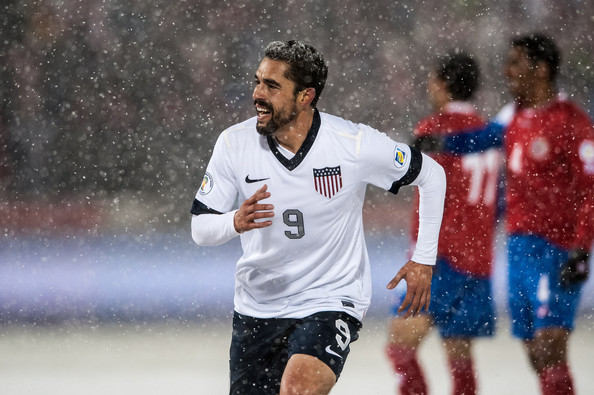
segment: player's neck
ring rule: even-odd
[[[435,113],[444,113],[448,104],[453,101],[450,94],[444,89],[441,91],[436,91],[431,98],[431,102],[432,108]]]
[[[294,121],[275,132],[274,136],[278,144],[279,144],[291,152],[296,153],[299,149],[305,140],[313,123],[314,109],[307,110],[300,112],[297,116]]]
[[[556,99],[557,93],[553,86],[549,84],[541,84],[543,85],[536,84],[532,92],[532,95],[525,100],[523,107],[536,108],[542,108],[548,106],[552,101]]]

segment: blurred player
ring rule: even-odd
[[[515,115],[505,133],[504,146],[507,156],[506,187],[506,224],[509,235],[509,299],[513,334],[523,340],[532,366],[539,377],[543,394],[574,394],[573,385],[567,357],[568,338],[573,327],[583,282],[588,272],[587,260],[594,235],[594,135],[590,119],[576,105],[557,94],[555,82],[560,62],[560,53],[555,43],[546,36],[534,34],[513,39],[504,71],[517,106]]]
[[[372,184],[396,194],[402,185],[418,185],[421,191],[419,236],[414,255],[387,285],[392,289],[404,278],[409,289],[399,311],[413,316],[429,305],[432,268],[435,262],[445,189],[444,171],[434,160],[405,144],[397,143],[375,129],[320,112],[315,108],[327,78],[327,66],[321,53],[311,46],[295,41],[270,43],[255,74],[253,96],[256,116],[225,130],[218,139],[192,207],[192,237],[198,245],[218,245],[240,235],[243,253],[236,266],[233,330],[230,354],[231,394],[327,394],[338,379],[350,349],[350,343],[356,340],[371,297],[371,281],[362,223],[362,208],[367,185]]]
[[[506,155],[506,228],[508,234],[509,303],[513,335],[522,340],[533,370],[537,373],[543,394],[574,394],[574,387],[567,356],[568,344],[584,283],[589,274],[589,254],[594,236],[594,133],[590,118],[575,104],[557,92],[556,83],[560,62],[560,52],[553,39],[541,34],[530,34],[512,39],[504,70],[515,105],[512,118],[504,133],[479,132],[453,138],[444,143],[444,149],[458,151],[464,141],[478,141],[477,150],[503,144]]]
[[[496,196],[499,161],[499,154],[496,148],[479,153],[469,153],[458,155],[441,152],[441,143],[443,135],[454,135],[463,131],[485,129],[485,122],[470,102],[479,84],[479,66],[472,57],[464,53],[453,53],[439,58],[430,72],[428,80],[428,95],[434,114],[420,121],[414,131],[416,147],[421,150],[431,152],[432,157],[443,166],[448,180],[442,228],[440,235],[437,262],[433,275],[431,303],[428,313],[405,319],[399,315],[392,319],[390,327],[387,354],[399,379],[399,390],[401,394],[428,394],[426,382],[417,358],[417,350],[434,325],[439,328],[445,349],[453,383],[453,394],[475,394],[477,390],[471,347],[473,338],[480,336],[491,336],[494,331],[494,310],[491,288],[493,249],[493,235],[495,226]],[[413,218],[413,240],[417,235],[418,222]]]

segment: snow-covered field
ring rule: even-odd
[[[228,393],[228,369],[227,362],[230,333],[230,322],[219,320],[210,323],[141,325],[141,327],[114,325],[96,327],[86,326],[52,326],[37,328],[3,328],[0,337],[0,395],[97,395],[101,394],[120,395],[136,394],[149,395],[177,394],[209,395]],[[509,337],[506,323],[502,323],[497,338],[478,341],[475,348],[481,394],[490,395],[538,394],[538,384],[529,369],[519,343]],[[332,394],[337,395],[368,394],[395,394],[395,382],[383,352],[385,337],[385,322],[372,320],[366,323],[359,340],[352,345],[352,350],[342,375]],[[592,356],[594,352],[594,337],[592,333],[592,321],[582,320],[570,343],[570,356],[578,394],[594,394],[594,377],[592,373]],[[421,357],[426,370],[432,394],[448,394],[450,385],[442,349],[437,336],[432,335],[423,346]]]
[[[145,394],[224,394],[228,392],[228,349],[230,340],[234,263],[240,253],[237,242],[218,248],[198,248],[186,237],[168,237],[153,235],[147,238],[69,239],[0,240],[0,395]],[[352,345],[351,356],[332,394],[395,394],[395,381],[384,355],[387,317],[394,292],[384,288],[406,258],[406,238],[383,235],[368,238],[374,288],[372,304],[359,340]],[[498,243],[494,283],[495,300],[499,311],[497,337],[478,341],[475,348],[481,394],[538,394],[538,383],[529,368],[520,344],[510,337],[505,309],[505,261],[503,244]],[[575,334],[570,342],[570,356],[578,394],[594,394],[593,358],[594,352],[594,282],[591,278],[586,285]],[[450,385],[443,352],[437,336],[433,334],[424,345],[421,356],[433,394],[448,394]]]

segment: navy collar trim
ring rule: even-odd
[[[313,145],[319,131],[321,124],[321,118],[317,109],[315,109],[314,115],[311,127],[306,138],[296,154],[290,160],[281,154],[273,137],[269,135],[267,139],[270,149],[279,162],[285,166],[290,171],[296,168],[303,160]]]

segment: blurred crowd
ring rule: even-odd
[[[159,214],[155,222],[186,224],[190,204],[202,178],[215,138],[224,128],[253,115],[251,84],[263,47],[270,41],[294,38],[311,43],[323,51],[331,69],[327,85],[318,108],[375,127],[405,142],[410,137],[412,125],[428,112],[424,81],[428,70],[427,59],[456,47],[477,54],[484,77],[477,104],[486,117],[493,115],[508,99],[500,70],[510,36],[538,29],[553,36],[563,49],[561,88],[576,99],[590,114],[594,114],[594,4],[585,0],[527,0],[434,2],[425,0],[362,2],[354,0],[286,1],[282,2],[189,0],[176,1],[72,0],[5,0],[0,13],[0,175],[4,201],[54,201],[71,197],[104,202],[136,201],[143,210]]]

